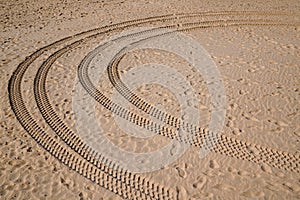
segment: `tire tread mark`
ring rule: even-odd
[[[171,199],[175,198],[179,195],[170,190],[166,190],[162,187],[148,181],[135,174],[129,173],[121,169],[114,171],[103,164],[104,158],[89,149],[79,140],[61,124],[56,124],[52,127],[56,133],[63,128],[64,139],[67,145],[62,145],[55,137],[51,136],[43,130],[33,118],[26,107],[22,96],[21,87],[22,79],[26,71],[33,61],[34,61],[44,53],[61,45],[68,46],[67,43],[78,38],[83,37],[78,43],[73,46],[69,50],[91,38],[95,38],[100,34],[144,24],[161,20],[165,21],[169,20],[190,18],[198,16],[224,16],[236,14],[237,15],[247,15],[258,14],[262,16],[274,15],[269,12],[243,12],[225,11],[223,12],[213,12],[171,15],[172,14],[133,20],[86,31],[61,39],[38,50],[29,56],[21,63],[18,66],[11,77],[8,87],[9,97],[11,106],[18,120],[24,128],[36,142],[52,155],[69,167],[103,187],[108,189],[126,199],[137,199],[141,197],[154,198]],[[130,114],[118,107],[121,111],[121,115],[127,116]],[[129,115],[135,118],[136,122],[143,119],[136,115]],[[49,115],[52,121],[55,114],[53,110]],[[172,138],[172,131],[166,130],[167,135]],[[149,127],[143,120],[141,125],[144,127]],[[151,128],[158,130],[156,125]],[[44,102],[40,98],[38,102]],[[107,107],[113,109],[107,103]],[[41,111],[42,115],[47,111]],[[96,91],[93,95],[97,95]]]

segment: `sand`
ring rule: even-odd
[[[300,199],[299,162],[300,158],[299,93],[299,15],[294,14],[300,10],[298,1],[243,1],[239,3],[230,0],[210,2],[188,1],[80,1],[74,2],[41,0],[36,2],[22,1],[1,1],[0,6],[1,23],[0,98],[1,107],[0,114],[0,199],[116,199],[131,198],[144,199],[154,197],[161,199],[168,189],[175,199]],[[199,147],[190,146],[182,156],[158,170],[141,173],[130,173],[123,177],[130,184],[119,185],[106,177],[107,173],[92,165],[94,161],[87,161],[85,153],[76,153],[76,146],[82,148],[70,135],[63,139],[58,137],[57,133],[67,134],[67,129],[78,135],[78,129],[83,129],[87,140],[98,142],[94,127],[77,120],[74,105],[74,93],[77,85],[81,86],[78,77],[77,68],[85,56],[104,41],[114,36],[137,27],[151,27],[175,24],[178,29],[186,22],[221,20],[222,27],[197,29],[183,33],[201,45],[208,53],[219,71],[226,93],[225,115],[221,133],[224,137],[217,146],[202,158],[199,158]],[[188,62],[171,53],[160,51],[139,49],[126,54],[118,64],[122,77],[132,73],[131,69],[154,61],[158,63],[168,65],[180,72],[193,88],[197,100],[195,108],[200,112],[199,126],[207,128],[210,120],[211,110],[211,97],[203,77],[195,72]],[[95,101],[88,93],[82,97],[92,100],[95,111],[94,120],[100,124],[105,134],[115,145],[130,152],[150,152],[159,149],[171,141],[168,137],[156,135],[142,127],[137,130],[143,134],[152,134],[152,138],[136,138],[122,130],[111,112]],[[57,58],[50,67],[46,79],[34,83],[38,71],[46,59],[51,55],[77,39],[75,34],[101,27],[122,22],[170,14],[175,18],[168,21],[161,17],[158,21],[110,31],[84,43]],[[147,102],[176,117],[187,121],[187,116],[180,116],[180,106],[175,93],[157,84],[146,84],[133,91]],[[69,36],[73,37],[40,55],[29,66],[21,80],[21,100],[12,92],[17,91],[17,84],[9,87],[9,80],[13,78],[13,73],[28,56],[49,44]],[[99,90],[109,97],[116,92],[105,72],[100,82],[93,82]],[[191,17],[181,19],[179,13],[209,13],[223,11],[231,11],[224,15]],[[129,110],[158,124],[162,122],[144,113],[131,104],[126,104]],[[230,24],[230,20],[257,20],[251,25],[222,26]],[[98,66],[101,62],[101,56],[92,61],[88,76],[98,78],[92,66]],[[121,121],[130,130],[137,126],[129,122],[136,122],[134,118]],[[51,129],[59,120],[63,121],[65,128]],[[164,190],[146,186],[148,180]],[[135,187],[147,187],[150,192],[145,194]],[[255,11],[250,15],[240,14],[232,11]],[[46,115],[51,107],[57,117]],[[24,106],[30,114],[31,119],[25,116]],[[43,94],[48,95],[48,107]],[[171,130],[175,128],[170,125],[165,126]],[[137,177],[146,178],[143,183]],[[273,24],[262,27],[261,23]],[[40,102],[35,94],[41,95]],[[126,191],[126,196],[119,191]],[[261,11],[269,13],[260,15]],[[24,105],[19,104],[22,99]],[[212,21],[209,26],[215,25]]]

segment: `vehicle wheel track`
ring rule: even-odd
[[[118,29],[121,30],[127,27],[131,27],[157,20],[169,20],[176,19],[181,17],[184,18],[185,14],[178,14],[177,16],[169,15],[157,17],[152,17],[141,20],[134,20],[88,31],[83,32],[60,40],[36,51],[22,62],[15,71],[10,79],[8,88],[10,101],[12,108],[15,113],[18,120],[30,135],[43,147],[56,158],[74,170],[102,186],[125,198],[133,199],[141,197],[148,197],[152,198],[156,197],[169,198],[176,198],[176,193],[167,191],[165,192],[166,196],[161,196],[160,193],[156,193],[155,191],[164,191],[164,187],[155,186],[155,184],[148,182],[136,175],[130,173],[124,176],[121,171],[113,171],[101,163],[101,159],[94,153],[90,153],[89,149],[84,146],[77,138],[68,132],[67,137],[71,141],[75,139],[74,143],[68,142],[72,149],[69,149],[65,146],[61,145],[58,140],[44,131],[32,117],[26,107],[21,94],[21,84],[23,76],[25,72],[31,63],[44,53],[49,50],[70,41],[96,32],[100,32],[95,35],[87,36],[87,38],[91,37]],[[239,14],[244,12],[223,12],[219,13],[208,13],[198,14],[204,16],[217,15],[222,16],[231,13]],[[61,127],[61,125],[54,126],[57,132]],[[78,45],[86,40],[84,37]],[[114,182],[118,185],[116,186],[110,183]],[[82,148],[76,147],[76,145],[82,146]],[[75,150],[78,154],[72,154]],[[262,12],[261,15],[268,15]],[[104,182],[103,180],[109,180],[108,182]],[[141,119],[138,116],[137,119]]]
[[[181,128],[194,135],[195,137],[184,140],[181,139],[178,132],[171,129],[164,129],[161,131],[156,131],[156,133],[188,143],[194,146],[203,147],[207,150],[211,149],[212,151],[236,158],[258,163],[266,163],[276,168],[299,172],[299,162],[300,158],[298,154],[292,154],[278,150],[272,149],[254,144],[247,144],[246,142],[237,140],[224,135],[216,138],[212,138],[212,143],[217,145],[212,150],[212,146],[203,146],[203,140],[208,135],[208,130],[193,126],[192,124],[187,124],[175,117],[161,111],[139,97],[134,93],[122,82],[118,69],[118,64],[123,57],[125,50],[123,49],[113,60],[108,67],[108,75],[111,82],[120,94],[125,97],[128,101],[141,110],[173,127],[177,130]],[[98,97],[103,95],[91,82],[88,76],[87,68],[92,58],[100,51],[96,50],[95,52],[91,52],[83,61],[79,67],[79,73],[80,80],[85,89],[101,104],[107,104],[117,108],[112,110],[120,110],[119,106],[112,103],[114,102],[104,103],[103,98]],[[159,125],[155,125],[144,118],[137,118],[127,110],[122,110],[126,113],[124,118],[138,125],[151,130],[159,130],[163,129]],[[245,25],[288,25],[283,23],[265,24],[248,24]],[[257,156],[249,149],[255,148],[260,152]],[[230,24],[226,26],[237,25],[244,25],[246,24]],[[187,29],[176,30],[179,31],[186,31]],[[207,24],[212,24],[217,21],[214,21]],[[209,28],[203,26],[202,28]],[[239,23],[241,20],[237,20]],[[226,21],[227,23],[231,21]],[[146,123],[148,127],[145,126]]]

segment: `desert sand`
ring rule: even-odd
[[[0,71],[0,199],[194,199],[300,199],[300,103],[299,72],[300,52],[299,16],[300,6],[298,1],[181,1],[132,0],[88,1],[8,1],[0,0],[0,36],[1,48]],[[128,31],[136,31],[165,26],[187,37],[194,42],[186,43],[185,47],[200,44],[215,67],[223,86],[216,88],[224,92],[226,99],[224,103],[220,135],[215,139],[216,143],[210,148],[203,146],[214,108],[209,82],[185,58],[168,51],[138,47],[123,54],[114,60],[108,56],[109,51],[97,51],[96,47],[119,36],[128,35],[109,44],[118,46],[129,40]],[[141,153],[159,151],[171,142],[178,144],[186,144],[187,149],[183,154],[168,164],[163,164],[166,157],[177,153],[172,149],[153,160],[144,159],[141,166],[130,161],[135,171],[122,167],[117,169],[98,155],[113,152],[110,146],[102,152],[98,148],[102,141],[92,120],[99,124],[110,145],[129,152]],[[173,91],[168,88],[174,82],[166,82],[165,86],[150,82],[151,78],[161,80],[186,81],[192,89],[183,88],[182,95],[194,94],[196,101],[184,98],[188,103],[183,107],[178,100],[180,89]],[[197,135],[180,142],[179,131],[190,130],[179,122],[193,120],[189,112],[181,116],[181,110],[191,105],[199,112],[199,118],[188,133]],[[134,70],[150,64],[153,68],[153,75]],[[168,66],[182,75],[176,76],[165,74],[162,66]],[[151,106],[175,118],[160,118],[158,111],[150,110]],[[154,46],[164,44],[155,36],[147,45]],[[127,100],[121,96],[113,96],[119,92],[124,96],[130,91],[141,99],[130,96]],[[145,83],[134,88],[127,86],[138,79]],[[107,102],[112,100],[121,104],[128,112]],[[87,121],[80,120],[80,112],[89,117]],[[199,149],[206,149],[204,156],[199,157]],[[161,126],[154,130],[149,121]],[[106,68],[99,73],[101,64]],[[111,74],[105,71],[108,64]],[[124,80],[127,89],[119,82]],[[108,100],[101,98],[100,91]],[[159,169],[151,170],[156,164]],[[125,75],[130,77],[126,83]],[[142,165],[147,168],[142,172]]]

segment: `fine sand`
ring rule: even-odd
[[[131,198],[142,199],[171,197],[183,199],[300,199],[300,87],[300,36],[299,32],[300,14],[300,4],[297,0],[287,1],[206,1],[192,0],[188,1],[170,0],[164,1],[148,0],[110,1],[80,0],[75,2],[54,0],[24,1],[10,1],[0,0],[0,41],[1,45],[0,76],[0,199],[114,199]],[[133,28],[158,27],[175,24],[175,29],[180,29],[186,23],[204,21],[204,27],[182,33],[198,43],[206,50],[217,67],[226,93],[224,124],[222,128],[220,143],[203,157],[199,158],[199,147],[189,146],[185,153],[169,165],[162,166],[159,170],[136,173],[129,172],[125,175],[106,171],[89,158],[84,150],[80,150],[80,143],[70,133],[91,141],[88,145],[98,144],[94,126],[77,119],[74,101],[89,99],[93,102],[92,107],[95,112],[93,119],[101,125],[102,130],[114,145],[127,151],[136,153],[151,152],[161,148],[169,143],[170,139],[134,125],[137,119],[131,116],[124,119],[116,119],[112,113],[102,105],[103,101],[96,102],[89,94],[79,95],[80,100],[75,95],[77,85],[82,88],[78,78],[78,67],[86,55],[91,52],[104,41]],[[211,98],[206,81],[187,61],[169,52],[150,49],[137,49],[126,54],[118,64],[121,76],[133,74],[132,69],[148,63],[157,63],[174,68],[192,86],[196,99],[195,107],[200,113],[199,127],[208,128],[212,111]],[[181,106],[174,93],[158,84],[146,84],[134,89],[135,93],[148,103],[178,118],[187,120],[188,116],[180,116]],[[82,43],[59,56],[54,53],[75,41],[88,35],[75,35],[78,33],[126,21],[164,15],[169,15],[174,18],[168,20],[163,17],[148,23],[130,26],[114,30],[114,25],[105,33]],[[111,98],[116,93],[105,71],[102,79],[94,83],[99,91]],[[90,64],[88,76],[98,78],[96,67],[102,64],[101,56],[97,54]],[[38,72],[46,59],[52,55],[54,59],[45,78],[39,77]],[[156,119],[128,103],[125,108],[160,125],[160,120]],[[38,50],[68,36],[74,36],[54,46],[39,54]],[[144,135],[153,134],[151,138],[140,138],[127,134],[126,130],[134,130]],[[203,13],[193,17],[180,17],[180,13]],[[28,63],[28,68],[24,73],[15,69],[24,67]],[[170,124],[165,127],[176,132],[175,128]],[[184,94],[189,94],[190,90],[183,90]],[[83,135],[78,134],[78,130],[83,130]],[[146,182],[155,183],[155,188]],[[82,105],[83,109],[87,109],[88,105]],[[245,13],[235,11],[254,11]],[[144,81],[150,76],[145,74]],[[36,55],[36,60],[29,62]],[[121,130],[122,124],[126,129]],[[28,62],[20,65],[24,60]]]

